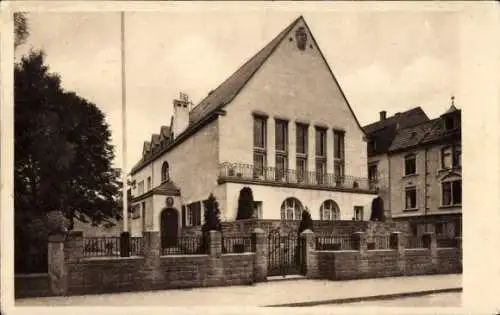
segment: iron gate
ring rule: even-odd
[[[283,276],[293,274],[305,274],[305,240],[299,239],[298,235],[294,233],[287,235],[283,235],[278,231],[271,231],[268,236],[268,276],[276,276],[281,275]]]

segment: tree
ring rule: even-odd
[[[313,229],[313,222],[310,214],[307,208],[306,209],[302,211],[302,216],[301,221],[299,225],[299,235],[304,231],[308,229],[312,231]]]
[[[250,187],[243,187],[240,191],[240,193],[238,203],[238,210],[236,220],[249,219],[253,217],[254,207],[254,202],[253,195],[252,191]]]
[[[14,115],[15,160],[14,165],[14,198],[16,226],[25,231],[25,222],[54,210],[60,210],[70,221],[70,230],[75,218],[80,220],[83,213],[94,222],[99,223],[109,217],[119,217],[118,191],[121,185],[117,178],[116,172],[111,166],[111,162],[114,157],[114,148],[110,143],[111,135],[103,114],[97,106],[71,92],[63,91],[60,85],[60,79],[58,75],[50,73],[44,62],[44,53],[40,51],[32,51],[28,56],[24,56],[15,66],[14,81],[15,104]]]
[[[214,195],[210,194],[208,199],[204,201],[205,208],[204,217],[204,223],[202,227],[202,231],[205,232],[212,231],[210,230],[222,231],[222,227],[220,219],[220,212],[217,201]]]
[[[385,216],[384,212],[383,199],[380,197],[376,197],[372,202],[372,210],[370,220],[373,221],[385,221]]]
[[[27,38],[29,34],[28,22],[26,18],[25,13],[21,12],[15,12],[14,15],[14,47],[16,48],[20,45],[25,43]]]

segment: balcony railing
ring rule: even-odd
[[[232,179],[249,180],[273,183],[293,184],[298,185],[331,188],[362,190],[375,192],[377,191],[376,182],[371,182],[366,178],[362,178],[350,176],[336,176],[332,174],[308,171],[304,172],[288,169],[283,170],[275,167],[258,168],[248,164],[234,163],[221,163],[219,169],[219,179]]]

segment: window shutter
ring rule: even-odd
[[[182,208],[181,219],[181,225],[182,227],[186,227],[186,208],[183,204]]]

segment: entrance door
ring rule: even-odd
[[[292,274],[305,274],[305,245],[303,240],[299,239],[297,234],[293,233],[289,235],[283,235],[278,232],[280,231],[270,231],[268,238],[268,276],[276,276],[280,275],[284,276]]]
[[[161,238],[162,248],[166,248],[173,247],[177,246],[178,236],[178,211],[172,208],[167,208],[162,211],[161,218]]]

